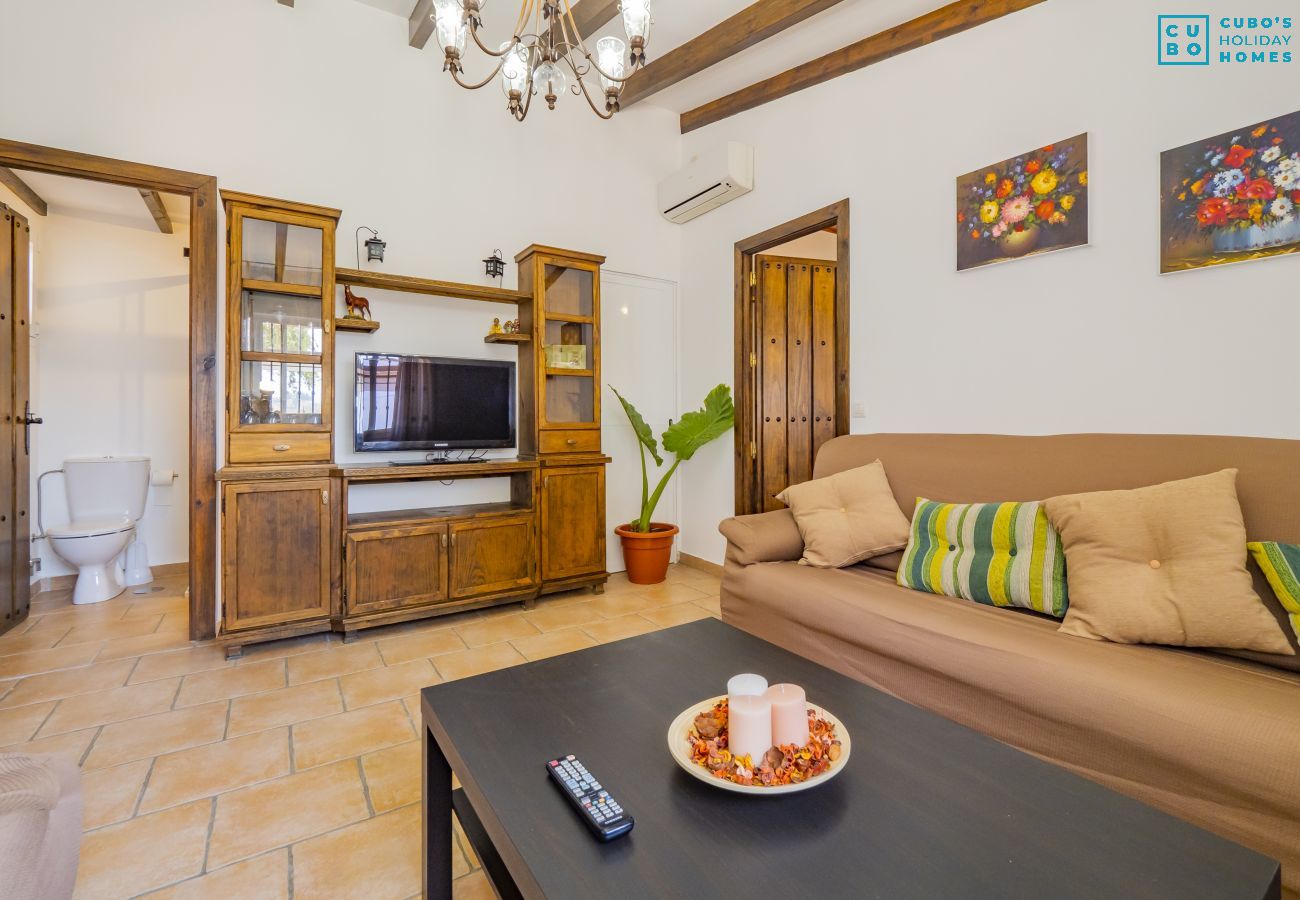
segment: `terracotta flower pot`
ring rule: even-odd
[[[649,532],[643,533],[632,530],[632,525],[619,525],[615,530],[621,541],[629,581],[636,584],[657,584],[664,581],[669,564],[674,537],[680,531],[676,525],[651,522]]]

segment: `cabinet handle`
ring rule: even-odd
[[[272,449],[276,452],[285,452],[291,449],[291,444],[275,444]]]
[[[451,543],[454,548],[457,543],[457,535],[454,531],[451,535]]]
[[[570,446],[576,446],[578,440],[574,439],[567,439],[566,444]]]
[[[329,494],[328,489],[321,489],[322,503],[323,505],[328,506],[329,504]]]
[[[441,534],[441,547],[445,550],[448,544],[448,537],[446,533]]]

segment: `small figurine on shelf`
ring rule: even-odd
[[[355,295],[352,291],[350,285],[345,285],[345,302],[347,309],[346,318],[359,319],[363,319],[370,318],[370,307],[369,302],[366,298]]]
[[[517,319],[506,321],[504,328],[506,334],[519,334],[519,320]]]
[[[494,317],[489,332],[490,335],[499,335],[505,333],[502,328],[500,317]]]

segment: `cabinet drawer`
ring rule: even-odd
[[[601,447],[601,435],[599,430],[589,429],[585,430],[546,430],[540,432],[540,453],[556,453],[599,452]]]
[[[229,454],[228,462],[232,464],[331,461],[331,442],[329,433],[305,432],[289,433],[236,433],[230,435]]]

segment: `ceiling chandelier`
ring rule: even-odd
[[[484,87],[498,77],[513,117],[522,122],[529,112],[532,96],[540,94],[553,111],[558,98],[567,90],[584,97],[597,115],[608,120],[619,110],[619,97],[626,80],[646,63],[645,52],[651,20],[651,0],[622,0],[620,5],[627,42],[613,35],[600,38],[593,53],[589,51],[579,34],[569,0],[521,0],[519,15],[512,38],[493,51],[481,40],[482,10],[488,0],[434,0],[434,18],[437,40],[445,55],[444,68],[460,86],[473,90]],[[470,39],[486,55],[496,60],[496,68],[479,82],[465,81],[462,61]],[[603,110],[594,99],[584,78],[595,70],[604,93]]]

